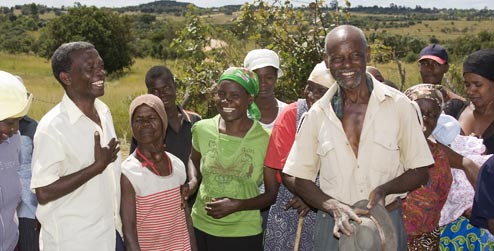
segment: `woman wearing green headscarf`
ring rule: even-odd
[[[192,218],[199,250],[212,250],[216,251],[229,250],[246,250],[251,251],[262,250],[262,233],[260,209],[267,207],[275,202],[277,191],[277,182],[274,170],[263,166],[264,160],[269,139],[269,135],[257,120],[260,116],[259,110],[253,101],[259,90],[257,75],[248,69],[233,67],[226,70],[219,79],[217,94],[215,100],[219,114],[211,119],[206,119],[196,123],[192,128],[192,146],[191,161],[202,179],[195,204],[192,210]],[[258,186],[263,182],[266,188],[264,194],[259,194]],[[253,118],[247,117],[247,110]]]

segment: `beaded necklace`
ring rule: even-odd
[[[150,166],[151,168],[156,175],[161,176],[157,169],[156,170],[155,164],[148,159],[145,155],[140,152],[139,148],[136,148],[136,154],[145,161],[141,162],[143,168]],[[167,157],[168,161],[168,169],[170,176],[172,172],[172,170],[171,161],[168,155],[164,152],[162,153]]]

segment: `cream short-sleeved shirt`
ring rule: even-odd
[[[121,158],[120,153],[117,160],[107,166],[105,170],[69,194],[48,203],[38,205],[36,215],[42,226],[42,238],[44,250],[70,251],[100,251],[115,250],[116,230],[121,231],[121,223],[119,214],[120,198],[120,168]],[[56,181],[60,178],[76,172],[94,163],[94,132],[99,131],[101,145],[106,146],[110,140],[116,136],[110,111],[104,103],[96,99],[95,106],[101,121],[102,128],[86,116],[82,112],[68,96],[64,94],[62,101],[48,112],[39,122],[34,139],[34,149],[32,163],[32,172],[31,189],[49,185]]]
[[[341,122],[336,115],[331,105],[331,99],[338,89],[338,85],[332,86],[328,91],[306,114],[284,167],[283,172],[296,177],[315,181],[316,176],[320,170],[320,186],[323,192],[336,199],[349,205],[353,204],[363,199],[368,199],[370,192],[378,186],[396,178],[407,170],[430,165],[434,162],[417,118],[417,114],[409,100],[405,95],[373,79],[374,90],[371,94],[361,133],[357,159],[348,141]],[[386,196],[386,204],[390,203],[398,196],[402,197],[406,194],[394,194]]]

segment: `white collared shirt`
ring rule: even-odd
[[[117,160],[107,166],[105,170],[69,194],[43,205],[39,203],[36,215],[42,226],[42,234],[44,250],[71,251],[83,250],[104,251],[115,250],[115,230],[121,231],[121,223],[119,214],[120,198],[120,171],[121,157],[119,152]],[[47,186],[64,176],[74,173],[91,165],[94,161],[94,132],[99,131],[101,146],[106,146],[111,139],[116,137],[111,114],[107,106],[99,100],[95,99],[95,107],[101,121],[101,127],[85,115],[65,93],[62,101],[48,112],[40,121],[34,138],[34,149],[32,163],[32,174],[31,189]]]
[[[396,91],[373,79],[374,88],[370,97],[361,132],[358,153],[356,157],[349,142],[341,122],[335,113],[331,105],[331,99],[338,89],[338,85],[332,86],[322,98],[313,105],[311,109],[307,112],[298,132],[283,170],[286,174],[314,181],[320,170],[320,185],[323,192],[336,199],[350,205],[364,199],[368,199],[370,192],[378,186],[392,180],[410,169],[428,166],[434,163],[433,159],[418,121],[417,115],[408,98],[400,92]],[[405,195],[393,194],[386,197],[386,204],[391,203],[396,197]]]

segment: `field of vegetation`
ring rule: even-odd
[[[122,33],[128,34],[128,40],[122,42],[129,46],[116,51],[129,56],[127,65],[117,67],[107,78],[105,84],[105,95],[101,98],[112,110],[117,134],[126,153],[130,136],[128,106],[134,97],[145,92],[144,77],[147,70],[153,65],[164,64],[171,68],[181,86],[178,99],[187,102],[189,108],[197,111],[205,117],[212,116],[215,112],[211,106],[210,91],[220,72],[230,65],[241,65],[244,56],[250,48],[265,47],[280,52],[285,76],[279,80],[280,85],[277,94],[284,101],[291,102],[299,96],[313,65],[321,60],[323,36],[337,23],[348,23],[362,27],[368,37],[374,55],[370,64],[380,69],[385,78],[405,88],[420,82],[416,60],[420,49],[431,42],[440,42],[450,51],[450,70],[446,78],[452,83],[451,88],[462,93],[461,64],[465,56],[479,48],[494,47],[494,11],[463,10],[457,15],[442,11],[424,10],[420,12],[397,8],[351,9],[337,13],[332,9],[313,6],[309,9],[280,8],[259,4],[259,0],[253,4],[226,8],[219,10],[209,10],[180,6],[169,7],[171,12],[146,5],[115,10],[99,10],[78,6],[68,9],[47,9],[34,5],[27,5],[11,9],[3,9],[0,21],[0,69],[21,76],[30,92],[34,94],[35,99],[29,115],[38,120],[62,98],[63,90],[52,74],[48,55],[63,41],[59,41],[61,27],[53,25],[60,17],[98,12],[103,16],[112,13],[109,18],[123,29]],[[66,39],[86,39],[97,45],[102,41],[93,35],[85,38],[83,34],[73,34]],[[221,46],[211,49],[212,40]],[[99,47],[100,54],[108,49]],[[398,64],[403,68],[400,75]],[[108,57],[116,55],[113,51]]]
[[[428,40],[433,37],[437,38],[440,41],[453,40],[468,34],[477,34],[482,31],[490,32],[494,32],[494,28],[493,21],[489,20],[474,21],[470,20],[457,20],[453,21],[447,20],[428,20],[418,23],[418,22],[406,28],[397,27],[395,28],[380,28],[375,31],[382,32],[387,32],[393,34],[397,34],[414,37],[426,40]]]
[[[39,120],[47,112],[60,101],[63,94],[63,89],[53,76],[49,60],[32,55],[23,54],[19,55],[0,53],[0,69],[22,77],[29,92],[33,93],[34,97],[33,103],[29,113],[32,118]],[[147,71],[151,66],[164,63],[173,70],[178,68],[178,64],[187,63],[179,60],[164,62],[160,60],[149,58],[138,58],[125,76],[114,79],[107,79],[105,82],[105,95],[101,98],[111,109],[117,134],[122,144],[123,148],[128,148],[130,137],[130,130],[128,112],[129,105],[133,98],[146,92],[144,81],[144,77]],[[380,69],[384,77],[396,83],[399,83],[399,76],[396,69],[396,65],[392,63],[373,65]],[[421,82],[418,73],[417,64],[413,63],[404,64],[407,74],[407,83],[413,84]],[[278,81],[283,83],[283,78]],[[182,96],[177,99],[181,100]]]
[[[33,102],[28,115],[34,119],[38,120],[61,100],[63,93],[63,89],[53,76],[50,61],[36,56],[23,54],[19,55],[0,53],[0,69],[22,77],[26,87],[34,96]],[[130,136],[130,130],[128,112],[129,105],[133,98],[146,92],[144,81],[144,77],[146,72],[151,66],[165,63],[159,60],[149,58],[137,59],[132,67],[125,76],[117,79],[107,79],[105,82],[105,95],[100,99],[110,107],[113,116],[116,132],[120,140],[124,152],[126,153],[128,148]],[[167,62],[167,64],[173,70],[175,62]]]

